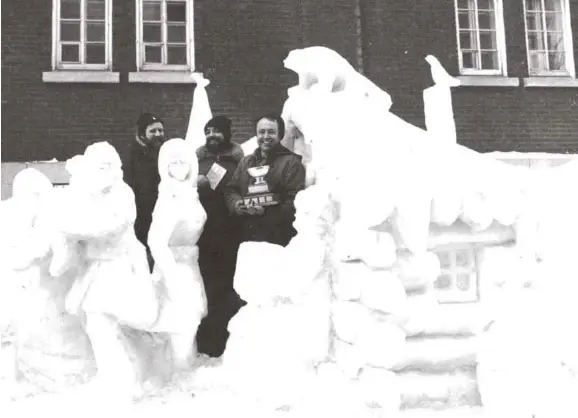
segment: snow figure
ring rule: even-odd
[[[34,320],[39,320],[38,312],[33,303],[35,289],[48,273],[48,265],[50,258],[50,244],[46,226],[41,219],[41,212],[54,188],[46,176],[37,170],[29,168],[21,171],[14,178],[12,197],[0,204],[2,226],[1,245],[2,261],[0,265],[1,272],[0,289],[0,382],[6,386],[0,386],[2,397],[8,396],[10,391],[19,380],[21,373],[18,363],[19,357],[19,349],[26,338],[30,336]]]
[[[425,120],[427,132],[434,136],[437,140],[444,141],[451,143],[457,143],[455,125],[452,104],[451,87],[455,87],[461,84],[459,80],[449,75],[442,66],[436,57],[432,55],[428,55],[424,58],[430,66],[433,80],[435,85],[424,90],[423,94],[424,102]]]
[[[198,262],[199,251],[197,242],[202,232],[207,216],[199,200],[196,186],[198,167],[196,155],[185,140],[175,137],[162,145],[159,155],[159,172],[161,179],[159,187],[159,197],[153,213],[153,218],[148,240],[155,263],[153,277],[161,289],[159,317],[149,331],[157,333],[165,333],[169,336],[173,365],[178,369],[189,369],[196,355],[195,337],[199,324],[207,312],[207,301]]]
[[[80,256],[75,262],[83,265],[66,299],[66,309],[81,318],[93,349],[98,373],[90,387],[108,396],[130,397],[135,387],[136,373],[131,360],[131,348],[121,329],[122,325],[138,328],[150,327],[157,318],[158,312],[157,292],[149,274],[144,246],[138,242],[134,233],[134,223],[136,211],[133,192],[122,180],[121,161],[114,147],[104,141],[88,146],[83,156],[77,156],[67,167],[71,172],[70,185],[62,193],[52,219],[59,242],[65,242],[70,252],[79,252]],[[62,271],[63,267],[56,263],[68,261],[70,257],[54,257],[51,271]],[[75,264],[67,263],[64,270]]]
[[[206,90],[206,86],[210,84],[209,80],[204,78],[202,74],[195,73],[191,76],[196,84],[193,95],[193,100],[187,133],[185,137],[187,142],[189,142],[194,150],[205,144],[205,138],[204,127],[207,122],[212,118],[212,114]]]

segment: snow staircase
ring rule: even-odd
[[[465,418],[483,415],[476,377],[476,338],[480,325],[480,310],[478,304],[441,304],[432,309],[425,310],[414,319],[417,326],[407,339],[404,357],[396,367],[397,378],[401,392],[401,403],[402,417],[440,417],[447,418],[456,417]]]

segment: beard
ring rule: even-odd
[[[216,140],[209,138],[208,137],[206,143],[206,147],[211,153],[216,154],[218,154],[228,149],[229,143],[226,141]]]

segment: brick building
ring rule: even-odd
[[[296,83],[296,76],[283,68],[282,61],[291,49],[322,44],[336,50],[393,96],[393,112],[419,126],[424,126],[422,90],[432,83],[424,56],[433,53],[452,74],[461,75],[464,85],[454,89],[454,106],[459,142],[480,151],[521,151],[578,152],[578,82],[576,74],[578,35],[578,0],[278,0],[274,2],[262,0],[15,0],[2,3],[2,162],[64,159],[81,152],[92,141],[108,140],[124,155],[134,135],[134,124],[141,111],[152,111],[166,119],[169,136],[185,135],[194,86],[188,74],[192,71],[202,72],[211,82],[207,89],[214,114],[227,113],[234,119],[234,140],[241,142],[252,135],[252,118],[263,112],[280,109],[286,97],[286,88]]]

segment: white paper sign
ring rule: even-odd
[[[216,163],[214,163],[211,167],[206,176],[209,181],[210,185],[210,186],[214,191],[225,175],[227,171],[225,168]]]

